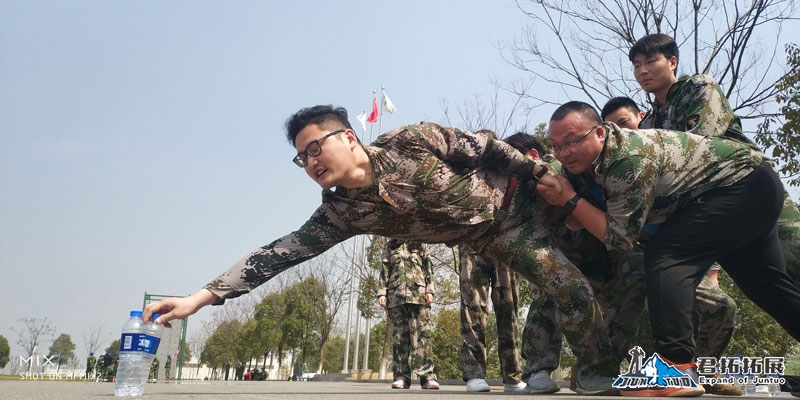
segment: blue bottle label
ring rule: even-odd
[[[149,354],[155,355],[160,343],[160,338],[149,335],[137,333],[126,333],[121,336],[119,352],[125,351],[130,352],[143,352]]]

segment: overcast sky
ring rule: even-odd
[[[187,295],[199,289],[249,251],[299,227],[320,202],[320,188],[290,161],[295,152],[285,139],[283,123],[290,114],[304,106],[330,103],[348,108],[353,126],[359,126],[354,116],[371,106],[373,91],[384,87],[399,111],[383,118],[384,130],[406,123],[443,120],[442,100],[457,102],[493,92],[492,80],[511,81],[519,75],[501,59],[496,44],[509,41],[529,21],[511,0],[475,1],[282,1],[46,1],[6,0],[0,1],[0,294],[0,334],[8,337],[14,355],[20,354],[14,331],[22,317],[47,318],[59,333],[71,334],[79,359],[88,355],[81,338],[89,328],[104,324],[103,349],[117,337],[129,310],[141,308],[144,293]],[[553,110],[545,107],[532,117],[533,123],[545,122]],[[189,332],[211,314],[204,309],[190,324]],[[535,87],[543,92],[558,92],[544,86]]]

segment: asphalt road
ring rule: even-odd
[[[587,399],[596,397],[580,396],[566,389],[551,395],[529,395],[522,393],[504,393],[501,386],[493,386],[492,392],[482,393],[466,393],[464,384],[456,381],[444,383],[439,391],[421,390],[418,385],[406,390],[391,390],[389,382],[337,381],[316,381],[302,382],[280,381],[247,382],[221,381],[183,381],[166,383],[149,383],[142,400],[214,400],[219,399],[242,400],[248,399],[269,400],[295,400],[304,399],[329,400],[455,399],[467,397],[471,399],[484,398],[501,399],[508,396],[519,396],[534,397],[538,400],[551,399]],[[27,380],[23,381],[0,381],[0,400],[42,400],[113,399],[113,383],[103,383],[74,381]],[[787,393],[782,393],[777,399],[798,399]],[[748,400],[758,398],[773,399],[777,397],[760,396],[747,398]],[[719,399],[723,396],[705,395],[704,398]]]

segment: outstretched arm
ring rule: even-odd
[[[169,321],[176,319],[183,319],[195,313],[203,307],[212,304],[220,298],[206,289],[202,289],[197,292],[189,296],[180,298],[167,298],[147,305],[143,311],[142,320],[148,322],[153,314],[162,314],[154,322],[158,324],[162,324],[171,328]]]
[[[557,206],[564,206],[577,194],[568,180],[563,175],[546,175],[541,178],[537,185],[537,190],[540,194],[549,204]],[[596,207],[589,202],[581,198],[577,202],[570,215],[574,217],[594,236],[600,240],[605,241],[607,225],[607,217],[604,211]]]

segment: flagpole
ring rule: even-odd
[[[380,110],[379,117],[379,134],[383,133],[382,128],[382,122],[384,111],[384,101],[385,93],[384,95],[385,90],[384,86],[381,86],[382,97]]]
[[[368,143],[371,143],[372,141],[373,136],[374,132],[374,123],[371,123],[370,126],[370,138]],[[376,98],[376,90],[373,90],[373,104],[375,104]]]
[[[361,121],[362,123],[362,142],[365,142],[366,130],[366,124]],[[366,108],[363,112],[363,115],[367,116],[366,115]]]

